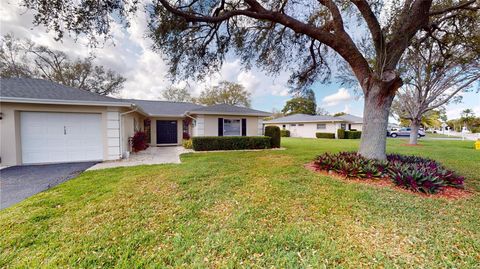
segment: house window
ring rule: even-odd
[[[318,130],[322,129],[326,129],[326,124],[317,124],[317,128]]]
[[[296,124],[290,124],[290,126],[296,126]]]
[[[304,126],[304,124],[298,124],[298,126]]]
[[[283,130],[287,129],[286,128],[286,125],[282,125]]]
[[[341,124],[341,129],[346,130],[346,124],[344,123]]]
[[[223,130],[223,135],[226,136],[241,136],[241,123],[240,119],[224,119]]]

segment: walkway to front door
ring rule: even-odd
[[[96,164],[87,170],[95,170],[108,168],[129,166],[146,165],[158,164],[175,163],[181,163],[180,158],[180,154],[191,152],[191,150],[187,150],[180,146],[171,146],[167,147],[150,147],[143,151],[136,153],[132,153],[128,159],[124,159],[116,161],[108,161]]]

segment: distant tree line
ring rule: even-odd
[[[37,78],[49,80],[68,86],[78,88],[100,94],[105,95],[117,93],[121,90],[126,79],[117,73],[100,65],[94,65],[94,56],[81,59],[71,59],[66,53],[33,43],[31,40],[17,38],[10,33],[1,37],[0,42],[0,77],[5,78]]]

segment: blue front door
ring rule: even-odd
[[[176,120],[157,120],[156,123],[156,132],[157,144],[176,144],[178,143],[177,122]]]

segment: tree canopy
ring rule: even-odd
[[[171,86],[166,88],[166,89],[162,91],[162,98],[168,101],[177,102],[190,102],[194,101],[187,87],[179,87]]]
[[[16,38],[12,35],[6,35],[1,38],[0,59],[0,76],[4,78],[17,77],[36,78],[40,78],[54,81],[67,86],[83,89],[103,95],[115,93],[121,90],[126,79],[122,76],[113,71],[98,65],[94,65],[93,58],[79,59],[74,60],[70,59],[66,53],[59,51],[53,50],[45,46],[36,45],[29,40]]]
[[[250,107],[251,103],[251,95],[241,84],[225,81],[221,81],[218,85],[210,87],[205,89],[201,92],[199,97],[193,100],[197,103],[207,105],[223,104],[234,105],[239,106]]]
[[[295,97],[287,101],[283,109],[282,108],[282,113],[286,115],[297,114],[302,114],[315,115],[316,113],[316,106],[315,102],[310,99],[303,97]]]
[[[221,0],[207,1],[191,0],[179,1],[159,0],[146,4],[150,17],[150,36],[154,42],[155,49],[163,53],[169,61],[170,71],[174,76],[203,78],[207,74],[220,68],[229,53],[235,53],[247,68],[255,64],[267,72],[276,74],[284,70],[291,71],[290,82],[298,90],[305,90],[315,82],[329,79],[332,72],[332,61],[346,62],[361,88],[365,98],[363,131],[359,151],[364,157],[385,159],[386,140],[385,135],[390,107],[397,90],[404,83],[397,68],[402,55],[411,44],[414,37],[418,36],[418,43],[428,39],[443,40],[437,37],[447,35],[461,40],[468,35],[477,34],[479,26],[477,12],[479,5],[476,0],[413,0],[393,1],[371,0],[325,0],[295,1],[285,0],[275,1],[239,0],[227,1]],[[66,33],[85,34],[91,37],[98,35],[108,35],[115,20],[128,24],[129,16],[138,8],[139,2],[122,0],[88,1],[59,1],[23,0],[24,6],[35,11],[34,23],[43,25],[57,32],[59,39]],[[348,29],[359,25],[366,30],[366,34],[359,39]]]

